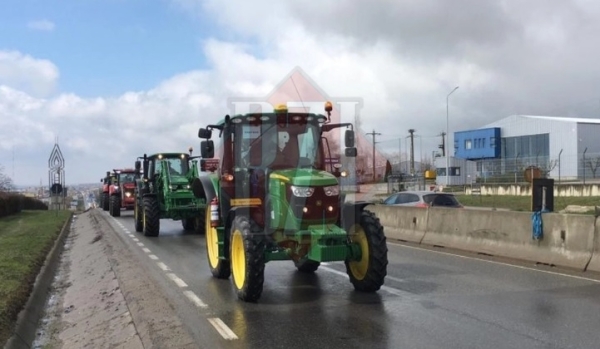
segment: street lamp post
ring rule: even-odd
[[[446,146],[449,151],[450,147],[449,136],[450,135],[449,128],[449,98],[452,93],[456,91],[459,87],[460,86],[456,86],[447,96],[447,117],[446,142]],[[449,166],[449,158],[450,152],[446,150],[446,186],[450,185],[449,184],[450,173]]]

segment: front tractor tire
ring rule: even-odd
[[[264,257],[265,245],[264,240],[259,236],[252,236],[249,219],[243,216],[239,216],[234,219],[231,230],[230,239],[230,256],[232,272],[232,283],[239,299],[246,302],[256,302],[261,296],[263,289],[264,279],[265,261]]]
[[[159,235],[160,225],[160,211],[158,202],[156,197],[149,196],[143,198],[143,232],[145,236],[154,237]]]
[[[226,279],[230,277],[231,273],[231,267],[230,260],[221,258],[220,259],[219,252],[218,233],[216,228],[211,226],[210,210],[206,209],[204,213],[205,217],[202,223],[205,225],[207,257],[211,273],[215,278],[222,279]],[[225,245],[223,250],[226,251],[228,246],[227,239],[225,239]]]
[[[320,264],[320,262],[315,261],[304,258],[294,263],[298,271],[304,273],[313,273],[319,268]]]
[[[194,229],[194,219],[196,218],[191,218],[185,219],[185,218],[181,220],[181,221],[183,229],[187,231],[193,231]]]
[[[119,196],[113,195],[110,197],[109,206],[109,212],[111,216],[116,217],[120,217],[121,209],[121,201]]]
[[[345,260],[346,270],[351,282],[356,290],[362,292],[375,292],[379,290],[384,283],[387,272],[388,259],[387,254],[388,252],[386,238],[384,234],[383,228],[378,218],[370,211],[365,210],[360,213],[359,222],[350,227],[348,231],[350,242],[356,243],[360,246],[361,254],[361,259],[357,261],[349,260]]]
[[[102,205],[102,209],[105,211],[109,211],[109,194],[107,193],[102,193],[102,200],[101,198]]]
[[[143,230],[143,210],[140,206],[136,199],[136,201],[134,205],[134,223],[136,232],[142,232]]]

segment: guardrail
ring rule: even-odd
[[[479,253],[577,269],[583,271],[593,271],[600,272],[600,240],[597,235],[600,224],[595,216],[587,215],[548,213],[542,213],[543,238],[539,240],[533,239],[533,230],[532,213],[523,212],[442,208],[423,208],[377,205],[370,205],[366,208],[375,213],[384,227],[386,236],[390,239],[451,248]]]

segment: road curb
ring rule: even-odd
[[[16,349],[25,348],[30,349],[35,339],[39,321],[43,313],[49,289],[53,281],[56,270],[60,260],[60,256],[64,248],[66,238],[70,229],[74,214],[72,211],[69,217],[64,224],[59,235],[47,256],[45,261],[36,278],[32,291],[24,308],[18,315],[15,331],[9,339],[3,349]]]

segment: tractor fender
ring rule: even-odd
[[[193,194],[197,198],[202,198],[206,199],[207,205],[213,197],[217,196],[217,193],[215,187],[211,178],[207,176],[197,177],[193,180],[191,185]]]
[[[354,223],[358,223],[360,219],[360,216],[365,207],[372,204],[372,203],[365,201],[359,201],[355,202],[348,202],[343,204],[342,207],[340,220],[338,223],[345,229],[350,228]]]
[[[237,207],[233,207],[227,212],[227,216],[225,218],[225,223],[224,228],[226,239],[226,241],[229,237],[229,233],[230,231],[235,218],[237,215],[244,216],[249,216],[249,211],[250,207],[244,206],[239,206]]]

